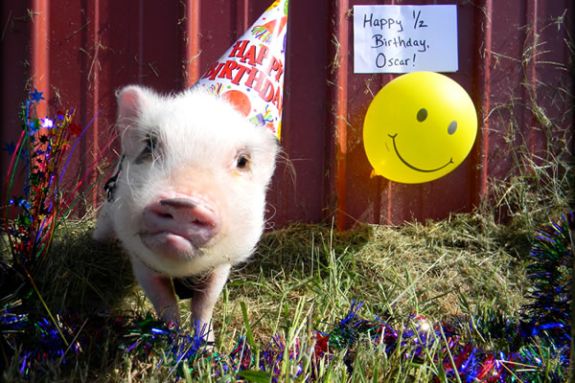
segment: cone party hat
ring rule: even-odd
[[[265,127],[273,131],[279,139],[281,132],[281,119],[283,100],[283,91],[288,11],[288,0],[276,0],[259,18],[225,53],[217,62],[213,64],[194,86],[204,88],[228,100],[251,122],[257,126]]]

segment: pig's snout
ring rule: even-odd
[[[173,219],[175,224],[190,224],[200,229],[204,228],[209,229],[211,234],[215,234],[213,232],[218,226],[218,220],[216,215],[210,206],[200,203],[197,201],[190,198],[174,198],[172,199],[163,199],[159,201],[159,208],[155,212],[159,217],[167,219]]]
[[[219,231],[221,224],[218,212],[212,205],[202,199],[187,197],[161,199],[147,206],[143,214],[143,232],[141,236],[144,243],[148,247],[161,253],[168,253],[172,252],[181,253],[188,253],[207,244]]]

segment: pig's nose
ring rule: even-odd
[[[218,233],[220,226],[220,222],[219,215],[211,205],[203,200],[186,197],[180,197],[176,198],[162,199],[148,207],[144,214],[144,224],[149,232],[159,232],[172,233],[178,235],[187,239],[195,245],[200,246],[206,243]]]
[[[168,216],[172,216],[177,221],[183,223],[190,223],[207,227],[217,227],[217,217],[211,208],[204,203],[200,203],[192,198],[187,198],[160,199],[160,205],[163,209],[158,213]]]

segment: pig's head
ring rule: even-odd
[[[223,263],[235,264],[244,260],[251,254],[263,230],[266,190],[273,172],[278,146],[273,133],[264,128],[257,128],[225,101],[204,91],[193,89],[174,96],[161,96],[145,88],[130,85],[118,93],[118,130],[121,138],[123,159],[113,201],[109,203],[108,210],[115,233],[132,257],[137,257],[152,269],[173,276],[186,276],[203,272]]]

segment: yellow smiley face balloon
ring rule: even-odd
[[[474,105],[466,91],[457,83],[446,76],[431,72],[414,72],[398,77],[390,82],[377,94],[369,107],[365,118],[363,136],[366,153],[375,173],[397,182],[411,184],[432,181],[449,173],[462,163],[472,149],[477,133],[477,117]]]

